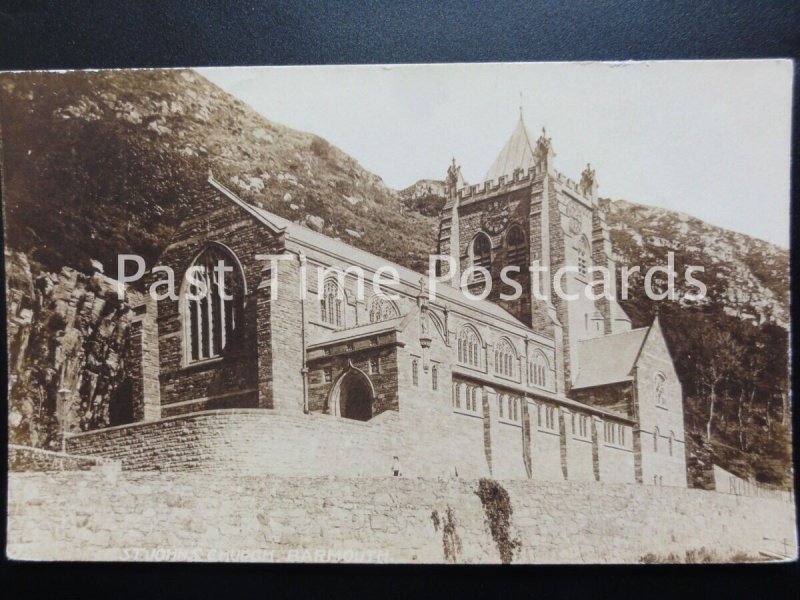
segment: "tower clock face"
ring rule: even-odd
[[[509,223],[510,217],[510,210],[506,203],[498,200],[487,203],[481,222],[482,228],[490,234],[495,235],[505,230]]]

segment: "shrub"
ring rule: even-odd
[[[510,522],[513,511],[508,493],[499,483],[493,480],[482,478],[479,482],[479,486],[476,493],[481,500],[484,509],[485,517],[493,539],[499,551],[502,563],[507,565],[512,562],[514,551],[520,547],[521,543],[519,539],[512,539],[510,533]]]
[[[444,557],[446,561],[455,563],[462,550],[462,543],[457,531],[456,526],[457,525],[453,508],[448,505],[443,522],[439,515],[438,511],[434,510],[431,515],[432,522],[436,531],[442,529]]]
[[[324,159],[328,157],[330,149],[330,144],[324,139],[319,137],[315,137],[312,141],[310,145],[310,150],[317,156]]]

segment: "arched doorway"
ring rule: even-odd
[[[330,405],[332,414],[353,420],[368,421],[372,416],[372,407],[374,396],[374,390],[372,384],[367,375],[360,370],[351,366],[339,380],[332,391]]]

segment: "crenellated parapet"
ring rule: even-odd
[[[511,177],[501,176],[499,178],[485,181],[481,184],[468,185],[461,188],[456,191],[457,198],[464,200],[472,200],[472,201],[518,189],[541,179],[544,173],[542,169],[538,167],[532,167],[526,170],[517,169]]]

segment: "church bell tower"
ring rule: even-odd
[[[519,121],[480,185],[467,185],[454,160],[448,171],[446,202],[442,212],[439,236],[439,253],[451,256],[458,266],[458,275],[472,273],[467,286],[476,296],[484,290],[482,270],[489,273],[492,284],[486,299],[495,302],[535,331],[554,338],[561,347],[556,371],[565,373],[562,391],[567,391],[577,372],[577,342],[581,340],[630,328],[630,321],[615,301],[588,299],[585,289],[597,278],[590,267],[599,264],[614,269],[608,232],[598,199],[595,172],[588,166],[577,183],[555,170],[553,144],[544,129],[533,142],[520,111]],[[514,299],[507,299],[520,288]],[[531,266],[540,274],[531,273]]]

